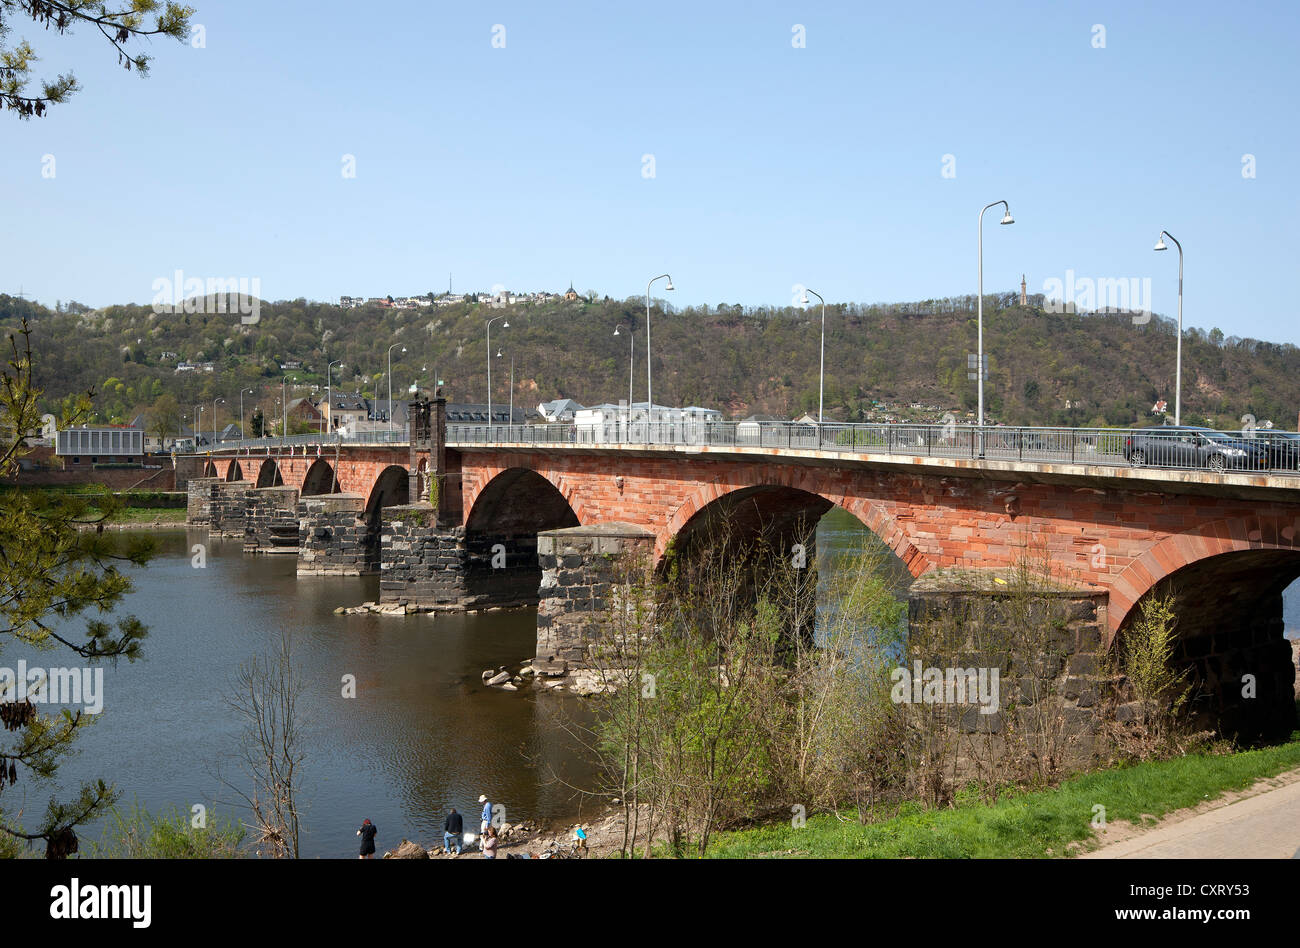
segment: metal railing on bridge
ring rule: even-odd
[[[708,446],[814,450],[850,454],[1029,462],[1047,464],[1075,463],[1184,470],[1300,474],[1300,434],[1268,429],[1224,433],[1203,429],[1167,427],[1120,429],[903,424],[812,424],[788,422],[725,422],[619,423],[596,426],[565,424],[513,425],[448,425],[447,444],[566,444],[627,449],[662,446]],[[403,445],[410,442],[405,426],[354,432],[336,432],[219,442],[216,451],[270,452],[312,445],[328,446]]]
[[[568,424],[518,425],[449,425],[448,444],[568,444],[631,449],[648,446],[729,446],[814,450],[852,454],[1122,466],[1144,466],[1173,469],[1296,474],[1300,471],[1300,435],[1270,429],[1225,433],[1201,429],[1175,428],[1114,429],[908,424],[810,424],[786,422],[620,423],[593,427]]]
[[[215,444],[215,451],[236,451],[243,452],[271,450],[307,445],[363,445],[406,444],[410,442],[407,426],[345,433],[339,431],[303,434],[284,437],[273,437],[220,441]],[[199,454],[210,452],[206,449]]]

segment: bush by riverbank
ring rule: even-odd
[[[1096,845],[1092,824],[1103,806],[1106,821],[1142,823],[1246,787],[1256,781],[1300,766],[1300,734],[1297,730],[1286,744],[1225,754],[1197,754],[1098,771],[1064,781],[1055,789],[1009,795],[990,806],[968,801],[947,809],[925,810],[910,803],[892,818],[862,824],[855,813],[812,815],[801,829],[788,821],[720,834],[711,842],[707,854],[710,858],[1034,858],[1070,856]]]

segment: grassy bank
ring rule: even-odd
[[[183,525],[186,519],[186,508],[176,508],[122,507],[117,510],[109,523],[116,524],[172,523]]]
[[[856,858],[1032,858],[1067,855],[1071,842],[1087,844],[1093,836],[1090,826],[1096,804],[1104,805],[1107,822],[1140,821],[1144,815],[1158,818],[1175,810],[1191,806],[1300,765],[1300,733],[1296,731],[1287,744],[1224,755],[1197,755],[1100,771],[1068,780],[1057,789],[1012,795],[994,805],[968,804],[945,810],[914,810],[881,822],[861,825],[851,812],[846,823],[829,814],[810,817],[803,829],[784,823],[721,834],[709,848],[709,856],[719,858],[851,857]]]

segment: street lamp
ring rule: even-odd
[[[195,404],[194,409],[193,423],[194,445],[196,454],[199,450],[200,432],[200,416],[203,406]]]
[[[630,441],[631,430],[630,426],[633,394],[634,350],[634,326],[629,331],[629,394],[626,411],[624,440]],[[620,336],[620,327],[616,327],[614,335]]]
[[[217,403],[225,403],[224,397],[220,397],[213,400],[213,406],[214,409],[212,418],[213,424],[213,437],[212,446],[215,450],[217,439],[217,431],[216,426],[217,422],[216,407]]]
[[[327,397],[326,404],[329,420],[330,429],[334,429],[332,414],[332,366],[337,363],[342,369],[344,365],[341,360],[335,360],[327,364]]]
[[[670,274],[664,274],[654,278],[647,283],[646,294],[646,314],[647,336],[646,350],[647,356],[647,418],[646,439],[649,444],[650,432],[650,425],[653,415],[652,380],[651,369],[650,304],[650,286],[659,279],[667,279],[666,291],[674,290]],[[629,419],[631,407],[629,404]]]
[[[1013,225],[1014,221],[1009,212],[1009,207],[1006,200],[992,202],[981,209],[978,221],[978,262],[979,266],[978,283],[977,321],[978,329],[977,377],[978,383],[978,425],[981,430],[981,457],[983,453],[983,439],[982,430],[984,423],[984,368],[982,310],[983,295],[982,238],[982,219],[985,211],[1000,204],[1004,207],[1004,216],[999,223],[1003,225]]]
[[[513,395],[514,373],[514,364],[515,360],[512,353],[510,374],[509,407],[508,424],[513,426]],[[503,353],[499,347],[497,353],[497,358],[503,358]]]
[[[389,427],[392,427],[393,406],[392,405],[392,386],[391,363],[391,355],[392,349],[397,347],[401,343],[396,343],[389,347],[387,352],[388,364],[388,415]],[[403,346],[402,353],[406,353],[407,349]]]
[[[1175,425],[1181,425],[1181,354],[1182,332],[1183,290],[1183,250],[1180,243],[1170,234],[1162,229],[1154,250],[1163,251],[1167,249],[1163,238],[1167,237],[1174,242],[1179,252],[1178,299],[1178,332],[1176,364],[1176,390],[1175,413]]]
[[[824,385],[824,355],[825,333],[825,299],[815,291],[805,288],[800,302],[806,306],[810,301],[808,297],[810,293],[821,301],[821,336],[819,382],[819,400],[818,423],[819,429],[823,421]]]
[[[247,390],[240,390],[240,418],[239,427],[241,440],[245,438],[245,431],[243,427],[244,414],[243,407],[243,398],[244,394],[250,394],[255,392],[251,388]]]
[[[486,322],[487,344],[487,379],[488,395],[487,399],[488,415],[487,422],[489,426],[492,424],[492,389],[491,378],[492,352],[490,342],[490,328],[492,323],[499,319],[506,319],[506,313],[489,319]],[[509,328],[508,320],[503,323],[502,329]]]
[[[286,389],[287,375],[282,376],[282,394],[281,398],[282,408],[282,441],[281,448],[284,444],[284,440],[287,435],[287,391]]]

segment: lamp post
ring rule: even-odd
[[[388,364],[388,415],[389,427],[392,428],[392,418],[393,414],[392,399],[391,351],[401,343],[396,343],[389,347],[387,352]],[[403,346],[402,353],[406,353],[407,349]]]
[[[818,428],[823,424],[824,387],[824,357],[825,335],[825,299],[815,291],[805,288],[802,296],[801,303],[806,304],[810,303],[809,294],[817,297],[821,303],[821,335],[819,381],[819,397]]]
[[[244,394],[251,394],[255,392],[251,388],[247,390],[240,390],[240,418],[239,427],[241,440],[245,438],[245,431],[243,427],[244,414],[243,405],[243,398]]]
[[[634,329],[630,328],[628,333],[629,339],[629,394],[625,416],[625,428],[624,437],[625,441],[630,441],[631,431],[630,427],[633,393],[634,355]],[[615,336],[620,335],[620,327],[616,327]]]
[[[287,392],[286,385],[288,376],[282,376],[282,394],[281,398],[282,408],[282,442],[281,447],[283,447],[285,439],[287,435]]]
[[[506,313],[489,319],[486,322],[487,344],[487,382],[488,394],[487,398],[488,414],[487,422],[490,427],[492,423],[492,389],[491,378],[492,352],[490,342],[490,328],[492,323],[499,319],[506,319]],[[508,320],[503,323],[502,329],[509,328]]]
[[[674,290],[670,274],[663,274],[652,279],[647,283],[646,294],[646,314],[647,336],[646,350],[647,356],[647,417],[646,442],[649,443],[650,433],[650,425],[653,415],[652,380],[651,367],[650,304],[650,288],[652,284],[660,279],[667,279],[666,291]],[[629,403],[629,419],[631,409]]]
[[[977,356],[978,416],[977,423],[981,432],[980,455],[983,456],[984,396],[984,368],[982,310],[983,294],[982,219],[985,211],[1000,204],[1004,207],[1004,217],[999,223],[1003,225],[1014,224],[1014,219],[1010,216],[1008,203],[1003,200],[992,202],[980,210],[978,221],[978,284],[977,319],[978,347]]]
[[[1177,245],[1179,254],[1178,293],[1178,335],[1176,353],[1176,389],[1175,412],[1175,425],[1181,425],[1181,354],[1182,332],[1183,292],[1183,250],[1180,243],[1170,234],[1162,229],[1154,250],[1163,251],[1167,249],[1163,238],[1167,237]]]
[[[196,454],[199,450],[200,432],[200,416],[203,406],[195,404],[194,408],[193,423],[194,445]]]
[[[513,395],[514,373],[514,357],[513,354],[511,359],[510,380],[510,384],[508,424],[513,426]],[[499,347],[495,357],[503,359],[503,352]]]
[[[213,404],[214,409],[212,418],[213,426],[213,437],[212,446],[215,450],[217,439],[217,430],[216,425],[217,423],[216,408],[217,403],[225,403],[224,397],[221,397],[214,399]]]
[[[332,366],[337,363],[341,369],[344,365],[341,360],[337,360],[330,362],[327,366],[327,397],[326,404],[330,429],[334,429],[332,414]],[[324,416],[322,419],[324,423]]]

